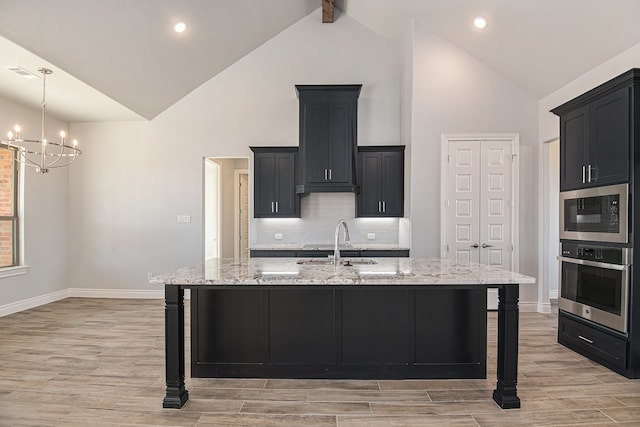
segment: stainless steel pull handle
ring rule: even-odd
[[[591,172],[592,168],[591,165],[588,165],[588,182],[591,182],[592,178]]]
[[[476,243],[470,246],[472,248],[477,248],[480,246]]]
[[[624,264],[614,264],[587,260],[571,258],[570,257],[558,256],[558,260],[562,262],[566,262],[576,264],[601,268],[613,270],[624,271],[629,269],[629,266]]]
[[[383,212],[386,212],[386,201],[381,202],[383,203]]]
[[[279,211],[279,202],[276,201],[275,204],[275,212],[278,213]]]
[[[328,172],[327,169],[324,169],[324,180],[326,181],[328,176]]]
[[[594,341],[584,337],[580,335],[578,335],[578,338],[583,340],[589,343],[589,344],[593,344],[594,342]]]
[[[482,246],[482,248],[489,248],[494,246],[489,244],[483,243]]]
[[[582,183],[585,183],[586,181],[586,167],[584,164],[582,167]]]
[[[378,212],[382,212],[382,203],[380,200],[378,203]]]
[[[332,178],[332,169],[329,169],[329,179],[331,182]]]
[[[273,213],[275,212],[274,207],[274,202],[271,202],[271,212]]]

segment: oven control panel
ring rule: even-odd
[[[600,262],[614,264],[627,264],[626,256],[627,248],[614,247],[595,245],[588,245],[577,243],[573,243],[563,242],[561,249],[561,256],[572,258]]]

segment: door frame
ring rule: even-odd
[[[241,203],[240,184],[240,175],[246,175],[249,179],[249,170],[247,169],[234,169],[234,257],[240,259],[240,230],[241,224],[240,207]],[[247,198],[250,190],[247,187]],[[247,180],[247,185],[249,182],[248,178]]]
[[[441,134],[441,178],[440,201],[441,208],[440,217],[440,258],[446,258],[446,204],[447,173],[448,157],[448,145],[451,140],[479,141],[486,140],[500,140],[511,141],[511,145],[513,158],[512,167],[512,195],[511,226],[511,243],[513,247],[511,254],[512,271],[519,272],[519,157],[519,133],[501,133],[495,134],[479,133],[477,134]]]

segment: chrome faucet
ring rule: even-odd
[[[337,224],[335,230],[335,242],[334,249],[333,262],[334,266],[339,265],[340,261],[339,238],[339,234],[341,224],[344,229],[344,241],[346,245],[350,240],[349,234],[348,227],[344,219],[340,219]]]

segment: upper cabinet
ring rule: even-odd
[[[254,217],[300,217],[300,202],[299,197],[295,192],[298,147],[250,147],[254,154]]]
[[[404,210],[404,146],[359,146],[358,151],[358,182],[360,186],[360,191],[356,198],[356,217],[403,217]]]
[[[300,105],[299,120],[300,139],[299,144],[299,182],[296,188],[296,193],[321,192],[350,192],[357,191],[356,170],[355,165],[357,149],[357,113],[358,99],[362,85],[296,85]]]
[[[632,114],[637,108],[633,104],[638,102],[635,92],[640,81],[640,69],[633,69],[551,111],[560,117],[560,191],[628,182],[630,178],[631,149],[634,136],[632,132],[634,118]]]

